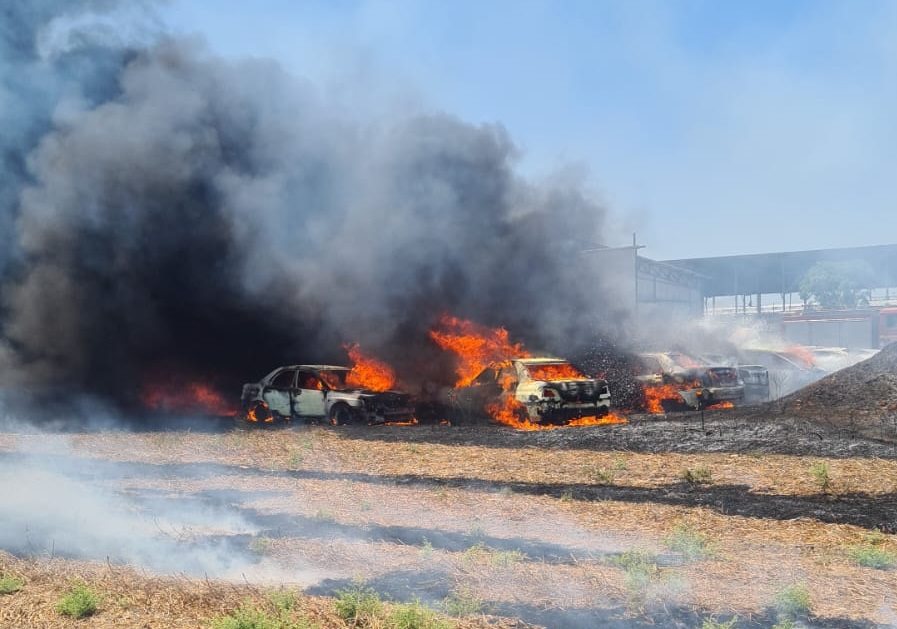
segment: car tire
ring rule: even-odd
[[[350,423],[353,417],[350,407],[342,403],[334,405],[330,410],[329,417],[329,423],[334,426],[343,425]]]
[[[270,411],[264,403],[260,402],[256,402],[247,412],[246,422],[260,424],[266,423],[266,419],[270,416]],[[249,419],[250,412],[254,415],[256,419],[255,421]]]

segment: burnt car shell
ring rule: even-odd
[[[684,354],[676,352],[639,353],[645,372],[636,378],[645,385],[673,384],[679,388],[679,394],[684,404],[694,408],[703,408],[721,402],[741,403],[744,397],[744,384],[741,380],[737,368],[726,366],[707,366]]]
[[[276,368],[258,382],[245,384],[241,396],[241,403],[244,418],[251,422],[271,423],[296,419],[313,421],[324,419],[336,424],[354,420],[369,423],[404,422],[414,419],[414,410],[410,394],[398,391],[379,392],[347,386],[346,381],[349,369],[343,366],[325,365],[291,365]]]

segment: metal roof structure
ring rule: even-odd
[[[867,263],[873,271],[876,285],[868,288],[897,287],[897,244],[871,246],[728,256],[671,260],[663,261],[668,265],[688,270],[703,276],[702,290],[704,297],[797,292],[800,280],[813,265],[822,261],[854,262],[859,261]]]

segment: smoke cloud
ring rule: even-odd
[[[535,347],[570,352],[593,341],[602,304],[597,279],[578,273],[574,257],[600,239],[604,210],[575,178],[533,183],[515,173],[516,148],[501,125],[470,125],[444,112],[366,121],[363,110],[342,116],[310,85],[268,60],[229,61],[214,56],[201,41],[158,34],[143,44],[119,41],[84,17],[116,8],[116,2],[43,2],[4,9],[2,87],[4,126],[16,132],[3,138],[4,167],[0,219],[4,239],[0,376],[4,385],[90,394],[125,405],[135,402],[142,382],[155,378],[201,377],[231,387],[286,362],[346,361],[341,345],[352,340],[394,362],[407,382],[414,365],[431,364],[429,378],[451,373],[428,342],[426,331],[445,312],[505,327]]]

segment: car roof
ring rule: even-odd
[[[568,363],[569,361],[563,358],[551,357],[530,357],[526,358],[511,359],[516,362],[519,362],[525,365],[554,364],[557,363]]]
[[[305,364],[301,365],[293,365],[283,366],[276,369],[299,369],[322,370],[341,370],[348,371],[351,369],[345,366],[327,365],[310,365]]]

